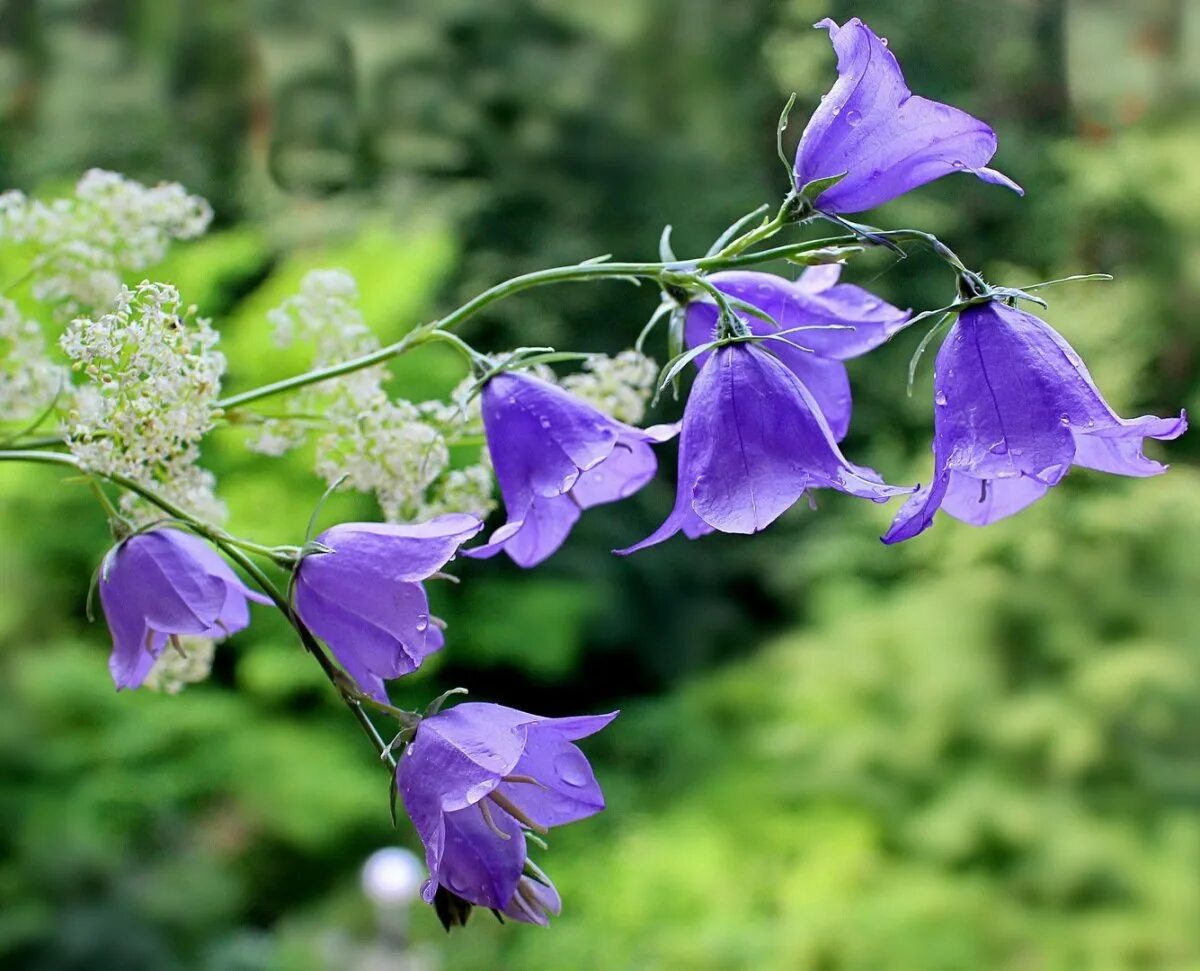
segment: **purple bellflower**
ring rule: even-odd
[[[848,430],[851,412],[851,390],[844,360],[859,356],[883,343],[905,326],[911,315],[855,285],[839,283],[840,265],[811,266],[794,282],[772,274],[750,271],[715,272],[707,280],[723,293],[758,308],[774,320],[778,328],[762,318],[739,310],[738,315],[753,334],[762,335],[804,327],[834,327],[846,329],[811,329],[783,335],[786,340],[773,342],[770,349],[798,377],[818,404],[837,442],[843,440]],[[714,338],[720,313],[715,303],[698,301],[688,304],[685,328],[685,339],[691,348]],[[696,358],[698,368],[706,362],[708,354]]]
[[[416,525],[352,523],[338,525],[317,536],[315,543],[330,551],[307,554],[296,571],[295,606],[302,621],[330,647],[340,664],[366,694],[381,701],[388,700],[383,682],[413,672],[428,655],[444,646],[441,629],[431,620],[426,592],[421,582],[436,573],[455,555],[459,545],[477,534],[483,526],[478,517],[456,512]]]
[[[884,484],[872,470],[853,465],[844,458],[815,399],[798,377],[777,358],[752,342],[727,344],[712,352],[695,380],[686,405],[681,431],[676,504],[664,524],[648,538],[618,553],[625,554],[659,543],[682,530],[690,539],[715,530],[731,533],[750,534],[764,529],[811,488],[829,488],[881,502],[913,490]]]
[[[585,756],[573,742],[601,730],[616,714],[547,719],[495,704],[466,703],[423,719],[397,765],[396,780],[401,799],[423,843],[430,877],[423,889],[424,900],[432,904],[440,886],[468,903],[491,908],[521,921],[543,924],[562,906],[554,887],[526,857],[526,831],[539,832],[594,815],[604,808],[604,798]]]
[[[1043,496],[1065,476],[1072,464],[1115,474],[1141,477],[1159,474],[1167,468],[1141,453],[1144,438],[1173,439],[1187,430],[1186,417],[1122,419],[1104,400],[1078,354],[1045,321],[1002,302],[993,301],[963,310],[937,355],[934,382],[935,404],[934,471],[932,483],[918,491],[900,511],[883,541],[890,544],[911,538],[930,526],[938,508],[971,525],[985,525],[1017,512]]]
[[[532,376],[509,372],[493,376],[483,388],[482,407],[487,443],[509,519],[485,545],[465,551],[467,556],[487,558],[503,550],[521,567],[533,567],[559,549],[584,509],[629,497],[652,479],[658,468],[652,445],[673,437],[678,429],[673,424],[640,429],[621,423],[557,387]]]
[[[995,132],[983,122],[958,109],[911,94],[896,59],[879,37],[856,17],[840,27],[828,18],[815,26],[828,29],[837,57],[839,78],[813,114],[799,142],[794,168],[796,191],[801,192],[812,182],[844,176],[809,201],[819,210],[828,213],[854,213],[874,208],[919,186],[953,172],[969,172],[986,181],[1024,193],[1015,182],[987,165],[998,147]]]
[[[100,569],[99,593],[114,645],[108,667],[118,690],[140,686],[168,642],[177,635],[198,635],[220,639],[243,629],[249,624],[248,600],[270,604],[270,599],[249,589],[205,540],[177,529],[159,528],[127,537],[107,553]]]

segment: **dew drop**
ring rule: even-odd
[[[990,445],[989,451],[994,454],[1005,454],[1008,450],[1006,442],[1000,441]]]
[[[546,417],[542,417],[539,421],[540,427],[544,429],[549,429],[551,426],[551,421]]]
[[[416,619],[415,630],[420,633],[424,632],[429,628],[429,619],[427,614],[420,614]]]
[[[555,771],[560,779],[568,785],[577,788],[585,786],[589,781],[590,774],[586,758],[579,751],[565,751],[556,757],[553,764]]]
[[[446,875],[446,882],[450,889],[456,893],[461,894],[468,892],[470,886],[465,879],[459,874],[455,872],[451,872]]]
[[[952,161],[952,166],[957,169],[963,169],[966,167],[965,163],[961,160],[956,159]]]
[[[1071,423],[1070,416],[1066,414],[1062,414],[1059,419],[1061,424],[1068,427]]]
[[[935,396],[935,403],[939,406],[945,406],[947,403],[947,398],[944,392],[938,391]]]
[[[832,115],[836,116],[840,114],[841,110],[840,106],[834,106],[832,110]]]
[[[509,405],[516,405],[516,400],[515,396],[509,396],[507,400]]]
[[[860,112],[852,109],[846,112],[845,121],[851,127],[856,127],[862,122],[862,116]]]
[[[1095,421],[1091,419],[1089,419],[1086,423],[1086,427],[1091,428],[1095,427]]]

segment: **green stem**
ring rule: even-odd
[[[382,738],[362,707],[361,694],[350,686],[316,639],[297,615],[289,601],[265,573],[243,550],[248,548],[269,556],[273,554],[269,548],[237,539],[208,524],[196,519],[178,506],[139,483],[120,474],[88,473],[100,476],[142,497],[212,542],[244,570],[277,606],[294,629],[306,650],[316,659],[326,677],[338,692],[383,759],[394,769],[395,762]],[[57,465],[81,472],[86,472],[74,457],[65,453],[30,450],[0,450],[0,461],[23,461],[38,464]],[[409,713],[400,713],[412,719],[416,717]]]
[[[367,354],[327,367],[280,380],[221,400],[216,407],[227,410],[269,397],[335,378],[386,362],[430,340],[445,340],[444,332],[450,331],[494,303],[526,290],[551,284],[635,277],[658,282],[665,272],[709,272],[756,264],[857,241],[857,237],[846,235],[796,243],[750,254],[726,253],[689,261],[634,263],[594,263],[544,269],[517,276],[485,290],[441,319],[417,327],[398,341]],[[766,239],[765,226],[746,234]],[[742,241],[734,241],[727,250]]]

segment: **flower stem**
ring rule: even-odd
[[[715,256],[675,262],[617,263],[586,263],[545,269],[519,275],[485,290],[442,318],[416,327],[398,341],[365,355],[268,384],[222,399],[216,407],[226,410],[335,378],[386,362],[430,341],[447,340],[445,334],[494,303],[521,292],[550,284],[636,278],[659,282],[664,273],[706,272],[752,265],[857,241],[857,237],[848,235],[805,241],[754,253],[741,253],[746,247],[773,234],[784,223],[777,217],[731,244]]]

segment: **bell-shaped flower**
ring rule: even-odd
[[[855,285],[839,283],[840,265],[811,266],[794,282],[766,272],[730,271],[713,273],[708,279],[720,292],[761,310],[775,323],[734,307],[751,334],[762,335],[781,332],[785,340],[772,342],[771,350],[797,376],[816,400],[836,440],[841,442],[848,430],[851,413],[851,390],[847,371],[842,361],[861,355],[885,342],[906,325],[911,315]],[[692,348],[714,339],[720,314],[714,302],[706,300],[689,303],[686,313],[685,339]],[[708,355],[696,357],[697,367],[703,367]]]
[[[465,551],[468,556],[486,558],[503,550],[521,567],[531,567],[543,561],[560,547],[584,509],[624,499],[640,489],[655,476],[658,464],[651,445],[665,441],[676,433],[676,426],[656,426],[641,430],[618,421],[554,385],[527,374],[509,372],[496,375],[487,382],[482,393],[482,410],[488,448],[507,511],[507,522],[493,533],[488,544]]]
[[[171,528],[159,528],[127,537],[106,554],[99,575],[99,594],[114,644],[108,667],[118,690],[140,686],[170,640],[181,650],[178,635],[199,635],[216,639],[240,631],[249,624],[248,600],[270,604],[270,599],[249,589],[207,543],[195,535]]]
[[[626,554],[659,543],[680,531],[693,538],[713,530],[747,535],[764,529],[811,488],[828,488],[881,502],[912,489],[885,485],[872,470],[850,464],[841,452],[818,404],[805,386],[779,359],[753,343],[738,342],[721,346],[713,352],[695,380],[686,405],[681,431],[676,505],[664,523],[652,536],[619,553]]]
[[[386,702],[384,681],[410,673],[445,642],[440,628],[431,620],[426,592],[422,583],[452,559],[461,544],[477,534],[483,525],[475,516],[455,512],[421,524],[346,523],[331,528],[316,537],[315,548],[329,551],[307,554],[297,567],[294,592],[296,610],[305,625],[327,644],[343,668],[367,695]]]
[[[557,913],[561,904],[553,887],[527,858],[525,832],[538,832],[588,817],[604,809],[604,799],[586,757],[573,742],[600,731],[616,714],[547,719],[495,704],[466,703],[423,719],[397,765],[396,780],[400,797],[424,845],[430,877],[422,890],[425,901],[432,903],[439,886],[469,903],[492,908],[522,920],[543,923],[547,913]]]
[[[982,121],[954,107],[913,95],[906,85],[899,64],[884,42],[856,17],[840,27],[830,18],[815,26],[828,29],[837,57],[838,80],[814,112],[799,142],[794,168],[796,191],[801,192],[811,183],[842,177],[808,201],[825,213],[853,213],[871,209],[926,183],[954,172],[969,172],[981,179],[1023,193],[1017,183],[987,165],[998,147],[995,132]]]
[[[911,538],[930,526],[938,508],[965,522],[981,526],[1013,514],[1044,496],[1075,465],[1115,474],[1140,477],[1160,474],[1166,467],[1142,454],[1144,438],[1173,439],[1186,431],[1186,417],[1121,419],[1105,401],[1079,356],[1057,332],[1041,319],[996,300],[963,310],[937,355],[934,380],[935,422],[933,479],[904,505],[883,540],[889,544]]]

